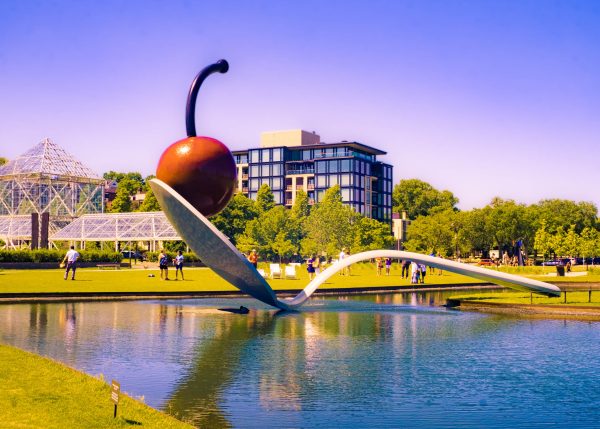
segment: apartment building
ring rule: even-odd
[[[337,184],[340,188],[343,202],[365,216],[391,223],[392,205],[393,166],[377,160],[377,156],[386,155],[384,151],[353,141],[344,141],[333,143],[322,143],[318,134],[301,130],[262,132],[259,147],[233,152],[238,171],[238,191],[256,200],[257,192],[263,183],[268,184],[274,194],[275,202],[290,207],[294,204],[297,191],[302,190],[308,194],[310,205],[321,201],[327,189]]]

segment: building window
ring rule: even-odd
[[[317,162],[316,165],[316,172],[320,174],[326,173],[326,167],[327,163],[325,162]]]
[[[317,187],[322,188],[323,188],[327,187],[327,176],[317,176]]]
[[[250,176],[253,177],[258,177],[260,174],[260,170],[258,165],[252,165],[250,168]]]
[[[272,156],[272,161],[276,162],[280,162],[282,159],[282,149],[280,148],[278,149],[273,149]]]
[[[258,179],[255,178],[250,180],[250,190],[255,191],[257,191],[259,187],[259,179]]]
[[[262,162],[270,162],[271,160],[270,149],[262,149]]]
[[[353,177],[349,174],[342,174],[341,176],[341,180],[340,182],[341,186],[351,186],[351,177]]]
[[[329,178],[329,187],[332,187],[338,184],[338,176],[336,175],[330,175]]]
[[[350,193],[350,189],[342,189],[341,192],[342,200],[345,202],[349,202],[351,199]]]
[[[337,173],[338,171],[338,161],[336,160],[332,161],[329,161],[329,172],[332,173]]]
[[[313,159],[312,152],[311,150],[303,150],[302,153],[302,159],[305,160],[309,160]]]
[[[250,162],[253,163],[259,163],[260,161],[260,150],[251,150],[250,153]]]
[[[275,190],[280,190],[282,185],[281,184],[281,179],[280,177],[276,177],[272,179],[272,189]]]
[[[281,164],[273,164],[272,167],[272,175],[275,176],[279,176],[282,174],[281,169]]]
[[[340,171],[343,172],[351,172],[351,160],[347,159],[343,159],[345,160],[341,160],[341,167]]]

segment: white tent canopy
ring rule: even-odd
[[[111,213],[83,215],[50,237],[51,241],[116,241],[126,241],[130,242],[147,241],[154,243],[164,240],[182,240],[166,217],[163,212],[135,212],[133,213]]]

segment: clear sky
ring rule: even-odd
[[[223,1],[119,1],[1,0],[0,5],[0,155],[12,159],[47,136],[99,173],[112,170],[153,174],[160,154],[170,143],[185,137],[185,103],[190,82],[202,67],[223,57],[230,62],[230,72],[207,79],[197,100],[197,133],[217,138],[234,150],[258,146],[260,131],[301,128],[319,133],[323,141],[355,140],[388,151],[382,160],[394,165],[394,181],[417,177],[458,196],[462,210],[483,206],[496,196],[530,204],[547,197],[591,201],[600,207],[600,1],[474,1],[347,1]]]

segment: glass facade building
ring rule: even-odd
[[[377,160],[377,156],[387,153],[358,142],[320,143],[313,140],[307,144],[304,139],[299,142],[291,141],[290,145],[282,144],[282,140],[272,143],[275,147],[263,147],[233,152],[238,170],[238,191],[242,192],[252,199],[256,199],[258,189],[265,183],[271,188],[276,203],[291,207],[294,203],[297,190],[302,190],[307,193],[310,205],[322,201],[326,189],[339,184],[343,202],[365,216],[390,223],[392,215],[392,199],[393,167]],[[318,135],[309,135],[318,139]]]

